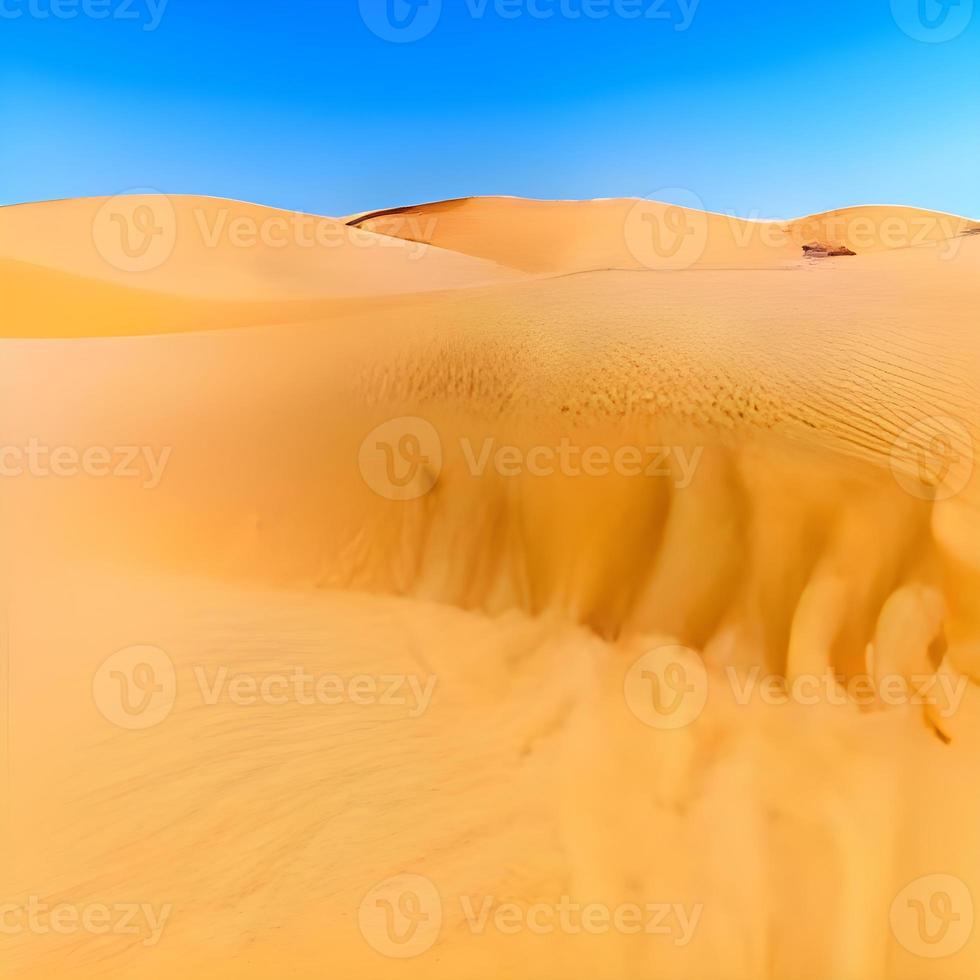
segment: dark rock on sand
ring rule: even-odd
[[[842,256],[853,256],[857,254],[842,244],[835,245],[825,242],[814,241],[803,245],[803,250],[805,255],[818,258]]]

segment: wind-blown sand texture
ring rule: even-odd
[[[980,416],[980,238],[975,221],[902,207],[853,208],[786,222],[747,221],[641,201],[546,202],[491,198],[444,202],[333,220],[203,197],[62,201],[0,209],[3,596],[7,619],[0,645],[5,807],[0,870],[0,975],[12,978],[523,978],[703,980],[976,980],[980,949],[959,884],[980,901],[980,693],[980,479],[973,464]],[[739,698],[747,679],[822,677],[830,669],[841,678],[941,678],[956,706],[818,699]],[[474,927],[483,901],[555,908],[564,899],[609,910],[664,904],[667,932]],[[678,645],[696,659],[682,689],[703,684],[707,704],[687,725],[664,731],[636,659]],[[28,918],[32,898],[52,908],[135,907],[133,931]],[[369,679],[327,703],[260,683],[298,671]],[[432,883],[407,904],[374,886],[404,873]],[[803,244],[842,243],[854,257],[806,258]],[[164,705],[157,719],[124,710],[134,692]],[[939,887],[902,892],[918,878],[938,875]]]

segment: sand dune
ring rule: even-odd
[[[329,312],[331,300],[448,289],[514,279],[514,273],[487,262],[363,230],[354,230],[335,220],[214,198],[138,196],[60,201],[0,208],[0,284],[13,305],[5,305],[4,334],[8,336],[66,336],[158,333],[272,322],[278,315],[295,320]],[[245,303],[260,304],[250,314]]]
[[[897,207],[858,207],[833,211],[784,222],[748,220],[645,200],[536,201],[513,198],[468,198],[365,214],[347,219],[352,226],[427,243],[538,273],[568,273],[603,269],[666,270],[681,268],[779,268],[802,257],[801,245],[814,239],[844,243],[860,254],[925,245],[955,238],[977,223],[942,213]]]
[[[107,336],[179,332],[314,320],[382,297],[515,282],[523,278],[597,271],[660,271],[795,268],[800,263],[804,242],[829,240],[852,247],[861,255],[939,244],[949,254],[976,222],[928,211],[878,207],[851,208],[784,222],[749,221],[639,200],[552,202],[505,198],[474,198],[369,213],[341,220],[283,211],[235,201],[183,196],[137,195],[121,198],[96,198],[0,208],[0,279],[6,300],[2,336]]]
[[[10,767],[0,897],[10,923],[32,898],[77,909],[136,904],[141,932],[17,929],[0,934],[5,975],[17,978],[322,976],[325,964],[349,977],[755,980],[967,980],[980,963],[959,886],[980,897],[979,800],[972,775],[980,742],[980,480],[972,461],[980,417],[980,238],[925,212],[859,208],[787,224],[792,241],[749,237],[726,217],[639,211],[639,227],[683,240],[652,254],[631,238],[636,202],[537,202],[480,198],[407,210],[416,221],[369,232],[388,247],[341,244],[330,251],[178,241],[170,258],[143,272],[108,266],[87,232],[99,202],[64,202],[0,210],[0,276],[14,311],[2,341],[0,522],[7,653],[0,679],[9,713],[1,748]],[[776,689],[834,670],[841,679],[945,677],[962,697],[954,711],[923,703],[735,696],[753,671],[772,672]],[[475,928],[470,911],[487,899],[520,907],[666,905],[666,933]],[[657,729],[637,658],[680,644],[703,665],[704,711],[671,730]],[[301,670],[312,676],[413,679],[400,703],[345,693],[331,702],[257,695],[262,683]],[[912,883],[939,875],[959,917],[932,947],[916,939]],[[804,260],[806,237],[853,242],[854,258]],[[177,198],[181,227],[224,203]],[[365,901],[405,929],[401,946],[363,911]],[[430,923],[438,910],[442,928],[413,946],[412,913]],[[414,875],[415,898],[375,887],[401,874]],[[888,231],[931,221],[921,242]],[[433,243],[415,259],[398,232]],[[127,713],[127,695],[143,693],[148,707]]]

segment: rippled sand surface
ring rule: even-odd
[[[550,202],[476,198],[333,220],[202,198],[64,201],[0,209],[3,629],[0,644],[4,826],[0,867],[0,974],[14,978],[230,977],[479,978],[974,980],[980,961],[973,900],[980,901],[980,691],[980,479],[974,465],[980,395],[980,238],[975,221],[901,208],[855,208],[788,222],[752,222],[638,201]],[[808,241],[847,244],[854,257],[805,259]]]

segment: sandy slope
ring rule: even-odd
[[[15,208],[0,213],[4,281],[16,299],[15,336],[87,335],[89,339],[4,341],[0,401],[5,447],[142,448],[134,475],[7,473],[0,484],[6,630],[0,678],[9,712],[2,748],[10,765],[0,902],[139,903],[170,911],[160,937],[29,930],[0,933],[5,977],[321,977],[326,964],[349,978],[464,977],[967,979],[980,963],[977,940],[927,949],[948,957],[919,957],[907,920],[888,925],[900,889],[921,875],[954,875],[980,897],[980,801],[972,779],[980,738],[975,687],[948,718],[919,707],[737,703],[726,669],[762,667],[791,678],[832,665],[844,675],[880,673],[980,673],[980,490],[972,463],[980,394],[980,236],[902,245],[887,235],[851,260],[803,261],[798,244],[733,244],[728,218],[689,265],[620,265],[631,202],[550,203],[506,201],[449,202],[428,235],[438,246],[411,260],[400,249],[338,248],[328,257],[178,242],[173,258],[148,273],[107,272],[84,246],[85,202],[42,207],[76,245],[51,249]],[[488,895],[500,902],[665,903],[700,912],[693,934],[589,936],[471,928],[465,910]],[[677,641],[705,656],[710,695],[704,714],[676,732],[656,731],[628,707],[629,669],[640,653]],[[436,682],[427,704],[236,702],[229,687],[206,696],[221,669],[256,680],[296,670]],[[440,941],[411,960],[381,956],[384,935],[357,925],[360,902],[378,882],[401,873],[426,876],[442,898]],[[655,474],[521,471],[473,465],[489,438],[493,447],[671,450]],[[168,713],[142,731],[119,727],[122,688],[98,668],[131,645],[159,647],[177,680]],[[433,478],[433,431],[442,454],[437,483],[417,499],[399,500],[378,443],[413,451],[412,435],[429,458],[403,490]],[[949,434],[957,454],[934,501],[921,483],[915,444]]]
[[[337,299],[430,291],[514,279],[514,274],[495,264],[347,226],[333,219],[293,213],[222,199],[156,195],[60,201],[0,208],[0,284],[5,298],[3,336],[65,336],[163,332],[208,329],[327,315]]]
[[[800,257],[802,244],[815,240],[845,243],[860,254],[945,242],[976,226],[977,222],[940,213],[909,208],[872,206],[843,209],[784,222],[748,220],[645,200],[537,201],[514,198],[469,198],[370,213],[346,219],[352,226],[427,243],[535,272],[564,273],[606,269],[741,268],[778,268]],[[677,236],[685,242],[676,255],[669,254]]]

